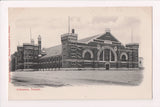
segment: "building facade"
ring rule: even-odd
[[[135,43],[126,44],[126,46],[123,46],[120,41],[117,40],[110,32],[110,30],[107,30],[105,33],[80,40],[77,40],[78,36],[78,35],[74,33],[74,29],[72,32],[73,33],[69,33],[61,35],[62,47],[62,67],[65,68],[71,67],[80,68],[88,67],[97,68],[107,68],[105,69],[114,68],[138,68],[138,54],[139,44]]]
[[[71,33],[62,34],[61,37],[61,45],[54,46],[49,48],[45,48],[41,50],[41,39],[39,36],[38,41],[38,46],[32,44],[25,44],[24,43],[22,47],[17,47],[17,51],[13,58],[16,66],[15,69],[29,69],[31,68],[37,70],[48,70],[52,69],[69,68],[77,68],[81,69],[86,68],[102,68],[106,69],[117,68],[138,68],[139,66],[139,44],[135,43],[130,43],[125,45],[125,46],[119,41],[111,34],[110,30],[106,30],[103,34],[100,34],[86,38],[79,40],[78,39],[78,34],[76,34],[74,29],[73,28]],[[16,60],[16,56],[18,57]]]
[[[11,57],[11,70],[22,70],[24,69],[33,70],[38,68],[38,63],[39,65],[38,60],[39,60],[38,57],[39,53],[40,55],[41,49],[41,38],[39,34],[38,41],[38,45],[34,44],[34,40],[32,39],[31,38],[31,43],[23,43],[23,46],[17,46],[17,52],[14,53]]]

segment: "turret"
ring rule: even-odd
[[[128,54],[128,60],[130,63],[129,64],[129,68],[138,68],[139,54],[138,55],[139,51],[139,44],[137,43],[128,43],[130,44],[126,44],[126,49],[130,50],[130,52]]]
[[[75,34],[75,30],[73,29],[72,28],[72,33],[66,33],[61,35],[61,41],[63,45],[63,42],[76,42],[78,38],[78,36],[79,35]]]
[[[38,45],[39,55],[41,51],[41,36],[39,34],[38,39]]]
[[[127,46],[125,47],[132,49],[138,49],[139,48],[139,44],[137,43],[130,43],[125,45]]]
[[[62,48],[62,67],[64,68],[69,66],[67,62],[65,62],[65,59],[71,58],[70,57],[71,50],[70,50],[72,46],[71,47],[71,43],[72,45],[77,42],[78,36],[79,35],[75,34],[75,30],[73,28],[71,33],[62,34],[61,36]]]

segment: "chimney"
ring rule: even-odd
[[[73,28],[72,31],[73,35],[75,32],[75,30]]]

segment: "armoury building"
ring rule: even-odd
[[[130,43],[125,45],[125,46],[112,35],[109,29],[107,30],[102,34],[95,35],[93,36],[78,40],[78,35],[76,34],[74,29],[73,28],[71,33],[62,34],[61,37],[61,45],[54,46],[49,48],[45,48],[41,49],[41,38],[39,35],[38,40],[38,45],[35,45],[33,40],[31,38],[31,43],[24,43],[23,46],[17,46],[17,52],[16,52],[10,57],[12,58],[11,63],[11,69],[12,71],[20,69],[21,70],[48,70],[64,68],[70,68],[68,69],[75,68],[81,69],[88,68],[102,68],[106,69],[119,68],[138,68],[139,66],[139,57],[138,52],[139,48],[139,44],[135,43]]]

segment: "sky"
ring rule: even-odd
[[[32,35],[31,37],[35,40],[35,44],[37,44],[37,39],[40,34],[42,38],[42,48],[46,48],[61,44],[61,34],[68,33],[68,18],[70,15],[70,29],[74,28],[76,33],[78,34],[78,39],[80,39],[99,34],[103,34],[108,27],[110,29],[112,34],[123,44],[131,43],[138,43],[140,44],[144,41],[142,40],[146,34],[149,27],[151,27],[151,19],[152,9],[148,7],[56,7],[46,8],[42,7],[44,8],[9,8],[8,11],[8,18],[10,29],[11,50],[11,54],[15,52],[18,44],[21,45],[24,43],[29,43],[30,41],[30,35]],[[130,38],[133,37],[133,39]],[[31,28],[31,33],[30,31]]]

